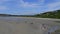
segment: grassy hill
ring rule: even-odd
[[[60,10],[55,10],[57,11],[51,11],[39,14],[33,15],[36,17],[48,18],[60,18]]]

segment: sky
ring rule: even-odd
[[[44,12],[57,10],[60,9],[60,0],[0,0],[0,14],[7,14],[20,15],[32,15]]]

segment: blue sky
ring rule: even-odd
[[[21,15],[31,15],[40,13],[44,12],[51,11],[55,10],[60,9],[60,0],[0,0],[0,13],[3,14],[8,14]]]

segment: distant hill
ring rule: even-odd
[[[57,11],[50,11],[39,14],[33,15],[16,15],[4,14],[0,14],[0,16],[7,16],[11,17],[9,16],[16,17],[34,17],[45,18],[60,18],[60,10],[55,10]]]
[[[35,17],[39,17],[46,18],[60,18],[60,10],[55,10],[57,11],[51,11],[39,14],[36,14]]]

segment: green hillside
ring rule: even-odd
[[[57,11],[51,11],[39,14],[36,14],[35,17],[39,17],[46,18],[60,18],[60,10],[55,10]]]

